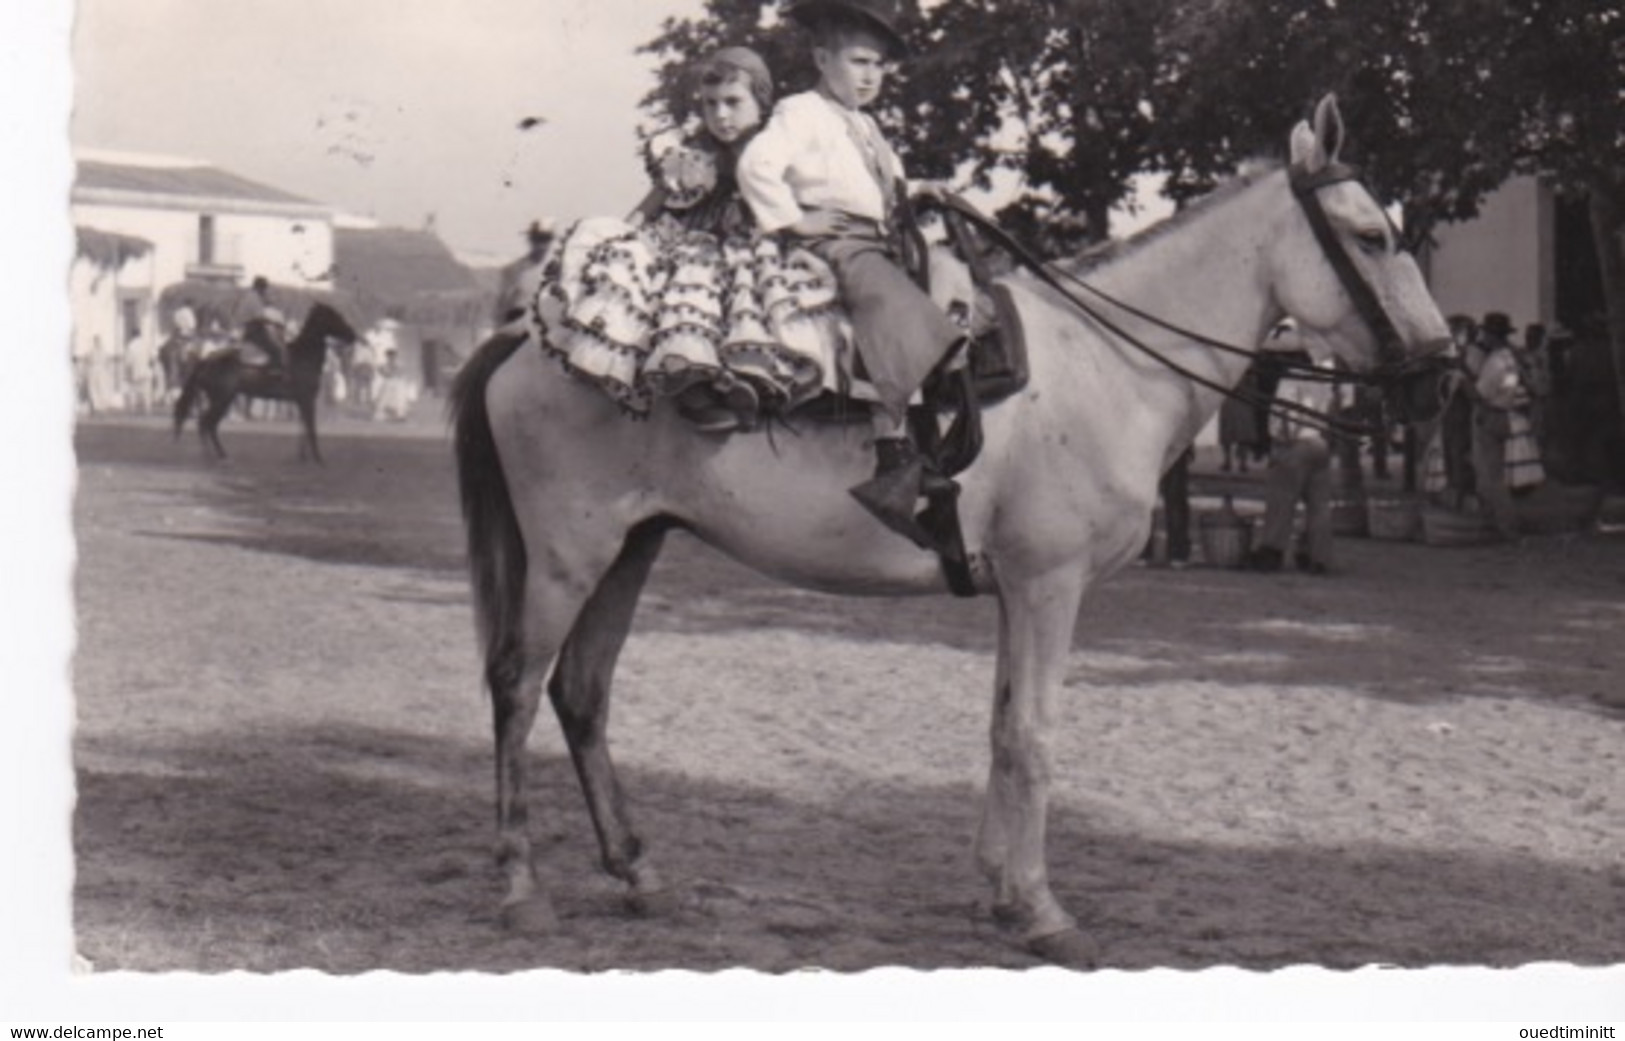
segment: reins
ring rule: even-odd
[[[1224,385],[1177,362],[1124,329],[1062,283],[1062,279],[1127,314],[1187,340],[1227,354],[1256,359],[1259,352],[1237,346],[1169,322],[1106,293],[1077,276],[1048,264],[959,196],[953,195],[939,200],[947,226],[974,270],[981,267],[976,246],[963,226],[967,221],[1027,270],[1102,327],[1169,370],[1222,396],[1296,420],[1332,436],[1361,437],[1375,432],[1372,424],[1353,422],[1297,402]],[[1333,232],[1315,193],[1322,186],[1357,178],[1356,170],[1344,164],[1333,164],[1313,176],[1294,168],[1291,175],[1292,188],[1333,268],[1377,337],[1384,372],[1369,374],[1329,372],[1307,362],[1284,356],[1271,360],[1285,378],[1334,384],[1346,383],[1382,386],[1414,365],[1404,358],[1400,338],[1368,283],[1362,278]]]

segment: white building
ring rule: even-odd
[[[1433,295],[1445,315],[1462,314],[1480,320],[1493,310],[1508,314],[1518,330],[1531,323],[1572,329],[1603,312],[1603,296],[1593,236],[1585,203],[1559,199],[1548,184],[1535,177],[1514,177],[1487,197],[1473,220],[1436,227],[1424,263]]]
[[[200,161],[127,153],[82,151],[77,154],[77,174],[70,198],[75,225],[146,239],[153,247],[153,276],[159,290],[184,280],[245,285],[255,276],[263,276],[276,285],[320,289],[332,277],[334,208],[247,179]]]
[[[71,353],[80,408],[93,411],[123,408],[131,382],[146,374],[132,368],[132,359],[145,365],[154,347],[156,294],[153,245],[145,239],[84,227],[76,228],[76,249],[69,273],[69,290],[73,316]]]

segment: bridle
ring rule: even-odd
[[[1328,262],[1377,342],[1377,365],[1368,373],[1355,375],[1354,379],[1390,390],[1402,389],[1415,380],[1436,376],[1452,364],[1440,351],[1412,357],[1408,355],[1395,326],[1371,285],[1360,272],[1332,227],[1319,196],[1320,188],[1347,182],[1361,183],[1358,167],[1332,160],[1313,173],[1299,163],[1289,169],[1289,184]],[[1402,237],[1389,218],[1389,229],[1396,243],[1402,243]],[[1405,397],[1399,394],[1394,397],[1403,404]]]
[[[1257,351],[1230,344],[1168,322],[1116,298],[1072,274],[1048,265],[959,196],[950,196],[937,202],[951,237],[965,258],[978,258],[980,250],[968,227],[973,224],[983,235],[1106,330],[1165,367],[1192,382],[1230,398],[1281,413],[1292,413],[1296,420],[1331,434],[1359,437],[1372,432],[1367,424],[1352,422],[1302,404],[1222,384],[1179,363],[1134,336],[1074,292],[1063,280],[1122,312],[1195,343],[1226,353],[1254,359]],[[1433,378],[1453,363],[1440,352],[1412,358],[1373,288],[1360,272],[1333,229],[1319,198],[1319,189],[1338,183],[1360,181],[1356,167],[1331,161],[1315,172],[1296,164],[1288,170],[1289,185],[1327,259],[1378,344],[1377,364],[1367,373],[1329,372],[1310,363],[1285,356],[1274,361],[1281,374],[1306,382],[1351,383],[1378,387],[1388,393],[1402,421],[1408,421],[1405,390],[1415,380]],[[977,269],[986,266],[970,260],[978,282],[984,281]]]

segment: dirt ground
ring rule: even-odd
[[[440,430],[329,425],[325,470],[294,464],[291,430],[273,422],[228,423],[229,464],[204,465],[191,438],[176,446],[157,422],[88,420],[77,430],[76,942],[97,970],[568,970],[1033,966],[991,922],[971,851],[987,757],[994,609],[990,600],[844,600],[778,586],[675,536],[645,598],[618,679],[611,737],[645,839],[686,906],[667,918],[632,917],[597,864],[591,828],[555,725],[544,715],[532,740],[533,813],[542,867],[563,918],[555,936],[521,939],[498,929],[489,713],[479,686],[448,446]],[[1049,863],[1055,891],[1100,943],[1106,968],[1611,964],[1625,957],[1625,534],[1589,534],[1467,550],[1344,539],[1333,577],[1136,568],[1099,589],[1084,610],[1057,723]]]

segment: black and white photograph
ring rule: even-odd
[[[8,739],[19,900],[65,938],[55,988],[299,973],[340,984],[376,974],[671,987],[672,969],[724,1002],[722,971],[884,1002],[886,970],[966,970],[896,984],[944,1018],[1038,980],[1056,1016],[1123,1018],[1366,1019],[1362,982],[1399,987],[1397,1019],[1625,1021],[1625,1],[1612,0],[76,0],[38,38],[17,37],[9,91],[48,86],[39,159],[6,257],[20,374],[6,440],[29,476],[7,510],[18,518],[9,641],[45,660],[16,668]],[[242,1016],[301,1018],[263,990]]]

